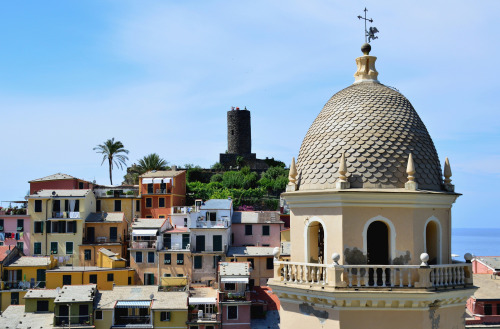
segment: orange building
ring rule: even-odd
[[[170,171],[151,171],[144,174],[139,177],[139,197],[141,197],[141,218],[167,218],[171,213],[171,208],[175,206],[184,206],[186,198],[186,171],[168,170]]]

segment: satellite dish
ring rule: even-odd
[[[55,196],[56,194],[56,192],[54,190],[52,193],[52,196]]]
[[[150,297],[151,300],[154,299],[154,294],[151,294]]]

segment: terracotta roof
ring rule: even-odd
[[[4,245],[5,246],[0,246],[0,262],[4,262],[3,261],[7,256],[10,252],[12,247]]]
[[[340,157],[344,151],[348,172],[347,176],[352,188],[403,188],[407,178],[406,170],[409,153],[412,153],[416,171],[415,179],[420,189],[442,191],[442,176],[440,162],[433,142],[424,124],[411,104],[400,92],[379,83],[361,82],[350,86],[335,94],[326,104],[310,127],[302,143],[297,161],[298,182],[299,190],[327,189],[334,188],[339,176],[338,170]]]
[[[29,181],[28,183],[35,182],[48,181],[57,180],[72,179],[76,179],[84,181],[86,180],[79,179],[70,175],[69,175],[62,173],[57,173],[55,174],[40,178]]]
[[[139,176],[139,177],[143,178],[147,178],[170,177],[175,177],[185,172],[185,171],[180,170],[178,171],[169,170],[167,171],[152,171],[146,172],[146,173]]]

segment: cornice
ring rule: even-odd
[[[281,194],[291,208],[330,207],[370,207],[435,208],[450,208],[455,201],[461,194],[445,192],[421,191],[410,191],[403,189],[390,189],[386,190],[382,189],[373,190],[365,189],[354,189],[342,190],[331,189],[327,190],[311,190],[288,192]]]

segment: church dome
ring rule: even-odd
[[[374,64],[376,57],[366,55],[357,59],[358,65],[355,83],[335,94],[326,104],[310,127],[302,143],[297,161],[298,183],[299,190],[333,189],[340,176],[338,170],[342,153],[344,153],[347,166],[347,177],[351,188],[404,188],[409,176],[406,172],[409,154],[412,153],[415,169],[415,179],[419,189],[439,191],[443,190],[442,183],[441,167],[434,144],[424,124],[407,98],[397,91],[378,82]],[[366,67],[358,61],[370,60]],[[359,74],[360,70],[366,74]]]

